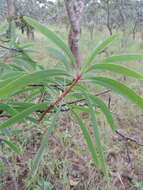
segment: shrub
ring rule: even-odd
[[[143,110],[143,99],[134,91],[122,83],[107,77],[98,76],[96,70],[105,70],[140,79],[143,79],[143,75],[140,74],[126,67],[116,64],[119,62],[129,61],[133,60],[142,59],[143,55],[136,55],[138,54],[131,55],[127,54],[107,57],[102,59],[99,63],[95,63],[96,56],[120,35],[113,35],[100,43],[86,60],[81,69],[77,69],[74,56],[71,51],[64,42],[54,33],[46,27],[27,17],[24,17],[25,21],[52,41],[58,48],[49,48],[49,50],[61,63],[59,68],[48,69],[32,60],[27,53],[26,48],[30,46],[21,46],[13,42],[14,48],[9,49],[13,52],[19,55],[15,55],[17,60],[24,62],[24,64],[7,64],[1,61],[0,94],[1,101],[0,105],[1,113],[5,112],[9,118],[0,124],[0,129],[2,133],[6,133],[8,131],[12,134],[11,126],[17,123],[25,123],[28,121],[32,122],[38,125],[39,122],[43,122],[47,119],[46,114],[51,113],[48,118],[50,125],[42,140],[40,147],[32,162],[29,176],[34,178],[48,142],[49,138],[54,132],[61,114],[66,110],[70,111],[76,122],[79,124],[88,148],[91,153],[93,161],[99,169],[101,169],[107,180],[108,176],[108,168],[106,162],[106,160],[102,146],[102,140],[100,136],[100,132],[96,120],[96,108],[99,108],[104,114],[113,132],[116,132],[116,126],[112,114],[102,99],[91,93],[86,84],[93,83],[100,85],[117,93],[125,97]],[[89,114],[92,123],[93,137],[90,134],[84,122],[79,116],[79,112],[85,112]],[[48,89],[49,97],[49,102],[35,103],[40,93],[42,88]],[[15,144],[5,138],[5,137],[0,139],[5,143],[15,152],[19,153],[20,151]],[[25,93],[27,97],[26,101],[20,101],[19,97]],[[52,98],[60,91],[61,95],[56,97],[54,101]],[[66,100],[72,97],[73,101],[67,103]],[[36,86],[36,90],[32,89]],[[82,101],[82,104],[77,104]]]

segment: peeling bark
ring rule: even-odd
[[[15,16],[15,11],[14,0],[7,0],[8,16],[9,18],[10,16],[10,18]]]
[[[7,0],[7,4],[8,14],[7,12],[8,15],[7,20],[9,24],[9,25],[8,29],[6,33],[7,33],[7,37],[10,38],[11,36],[11,31],[12,21],[14,20],[15,14],[15,4],[14,0]]]
[[[69,46],[72,52],[75,57],[76,61],[78,67],[80,67],[81,63],[81,59],[79,51],[79,44],[81,29],[81,23],[82,13],[84,6],[84,0],[65,0],[65,2],[66,8],[70,23],[70,28],[68,40]]]

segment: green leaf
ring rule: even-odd
[[[2,98],[6,96],[8,96],[14,93],[20,89],[21,89],[32,83],[39,82],[44,80],[49,77],[53,76],[62,75],[69,75],[65,72],[60,70],[52,69],[54,70],[50,69],[52,70],[49,69],[49,70],[34,72],[30,74],[26,74],[23,76],[17,79],[16,80],[9,83],[8,84],[8,85],[2,88],[0,88],[0,98]]]
[[[25,72],[27,71],[23,68],[12,63],[13,64],[9,64],[9,66],[10,66],[12,70],[23,71],[21,72]]]
[[[4,111],[13,116],[14,115],[17,113],[12,107],[4,103],[1,103],[0,101],[0,109]]]
[[[66,69],[68,70],[69,67],[68,62],[66,58],[60,51],[56,49],[51,47],[47,47],[49,53],[51,54],[63,63]]]
[[[31,47],[35,45],[35,43],[31,43],[33,42],[29,43],[17,46],[21,49],[23,49]]]
[[[95,138],[96,144],[96,148],[97,150],[100,163],[99,167],[101,168],[106,178],[107,181],[108,177],[108,173],[107,169],[106,162],[104,154],[103,149],[101,142],[101,139],[98,127],[97,125],[95,112],[93,108],[92,101],[92,100],[89,95],[90,94],[88,94],[84,91],[82,91],[83,95],[84,95],[89,108],[92,124],[93,132]]]
[[[11,102],[10,105],[12,105],[15,109],[19,108],[24,109],[26,109],[32,106],[36,105],[36,104],[29,102],[20,102],[16,101],[18,102]]]
[[[90,78],[98,84],[110,89],[125,97],[129,100],[135,104],[139,107],[143,109],[143,98],[142,98],[135,92],[131,89],[125,85],[115,80],[109,78],[103,77],[93,77],[95,78]]]
[[[24,51],[22,52],[17,56],[15,60],[18,61],[20,60],[21,61],[25,63],[26,63],[27,66],[31,66],[34,70],[35,69],[37,65],[36,61],[33,60],[26,52],[27,51]]]
[[[41,145],[32,162],[30,174],[29,175],[31,179],[31,177],[33,178],[35,176],[38,169],[40,163],[43,157],[45,151],[47,147],[49,139],[55,130],[57,125],[57,121],[59,117],[60,109],[58,109],[56,113],[52,119],[51,124],[44,136],[42,140]]]
[[[17,71],[7,71],[9,72],[5,72],[5,74],[1,76],[0,75],[0,80],[5,80],[9,79],[13,77],[18,77],[23,75],[24,73],[25,75],[25,72]]]
[[[134,71],[127,68],[128,67],[119,66],[121,65],[111,64],[95,64],[94,66],[90,67],[88,71],[92,70],[96,70],[100,69],[103,70],[107,70],[121,74],[136,78],[143,79],[143,75],[140,74]]]
[[[7,144],[9,148],[13,151],[17,153],[20,153],[21,152],[19,148],[14,144],[12,142],[5,139],[0,139],[2,141],[6,144]]]
[[[0,80],[0,88],[4,87],[10,83],[10,82],[14,81],[18,78],[22,76],[23,75],[19,75],[17,76],[12,76],[12,77],[5,80]]]
[[[112,130],[115,131],[116,129],[116,127],[112,114],[105,103],[99,98],[95,96],[91,95],[89,95],[93,103],[94,102],[95,102],[95,106],[99,106],[100,110],[101,109],[105,116]]]
[[[29,107],[23,111],[15,115],[6,121],[0,124],[0,129],[4,129],[11,126],[12,125],[18,122],[21,122],[22,120],[23,119],[31,114],[31,113],[41,109],[46,109],[48,105],[47,103],[40,103],[42,104],[37,104],[30,107]]]
[[[10,70],[12,69],[8,66],[10,65],[5,64],[5,63],[0,61],[0,68],[4,68],[5,69]]]
[[[69,57],[73,65],[75,63],[75,59],[71,51],[65,43],[53,32],[43,25],[32,19],[28,17],[25,16],[23,17],[25,21],[37,30],[43,34],[47,37],[61,49],[63,50],[65,54]]]
[[[101,63],[105,63],[118,62],[124,62],[136,60],[143,59],[143,55],[137,54],[122,54],[124,55],[120,55],[108,57],[102,60]]]
[[[19,133],[20,133],[24,130],[20,129],[10,129],[6,130],[6,129],[2,131],[1,131],[0,135],[5,136],[9,136],[14,133],[16,134]]]
[[[116,35],[113,35],[108,38],[102,42],[98,44],[96,48],[95,48],[93,52],[88,58],[84,65],[82,72],[83,73],[85,73],[88,68],[88,66],[92,64],[96,56],[109,45],[112,41],[118,37],[120,36],[118,34],[114,34]]]
[[[92,155],[93,160],[95,163],[97,167],[99,167],[99,163],[98,156],[96,149],[94,146],[94,144],[90,135],[88,131],[88,130],[83,122],[78,115],[78,114],[72,111],[73,114],[78,122],[80,127],[82,131],[83,136],[87,144],[88,148]]]
[[[84,107],[77,105],[70,105],[68,106],[74,109],[80,110],[80,111],[88,113],[89,111],[90,110],[86,107]]]

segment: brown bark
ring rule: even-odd
[[[8,16],[10,18],[15,16],[15,11],[14,0],[7,0]]]
[[[109,1],[107,1],[107,27],[110,35],[114,34],[113,33],[112,30],[112,26],[110,22],[110,8]]]
[[[7,20],[9,24],[9,25],[8,29],[6,33],[7,33],[7,37],[10,38],[11,38],[11,28],[12,22],[14,18],[15,14],[15,7],[14,0],[7,0],[7,4],[8,14]]]
[[[49,105],[49,106],[42,114],[39,119],[39,121],[42,121],[46,114],[54,108],[54,106],[56,106],[63,100],[66,95],[70,93],[71,89],[76,85],[81,78],[83,76],[81,74],[77,75],[75,79],[74,78],[71,84],[63,93],[61,93],[63,94],[58,97],[57,98],[53,104]]]
[[[82,13],[84,6],[84,0],[65,0],[65,2],[66,8],[70,23],[71,26],[70,27],[69,37],[68,42],[69,42],[69,46],[72,52],[75,57],[78,67],[80,67],[81,61],[79,50],[79,44],[81,29],[81,21]]]

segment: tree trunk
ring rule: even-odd
[[[112,29],[112,27],[110,23],[111,22],[110,19],[110,8],[109,1],[107,1],[107,27],[110,35],[112,35],[113,34]]]
[[[15,16],[15,11],[14,0],[7,0],[8,16],[9,18],[10,16],[10,18]]]
[[[66,8],[70,23],[71,27],[70,25],[69,39],[68,37],[69,46],[72,52],[75,57],[76,61],[78,67],[80,67],[81,63],[81,60],[79,50],[79,44],[81,29],[80,25],[81,23],[81,19],[82,11],[84,7],[84,0],[65,0],[65,2]]]
[[[112,29],[108,23],[107,26],[110,36],[111,35],[113,34]]]
[[[133,36],[133,40],[137,39],[136,38],[136,31],[138,23],[139,22],[135,22],[135,24],[133,28],[132,34]]]
[[[9,26],[7,32],[7,37],[10,38],[11,36],[11,29],[12,21],[14,20],[15,12],[15,7],[14,0],[7,0],[7,4],[8,14],[7,21],[8,19]]]

